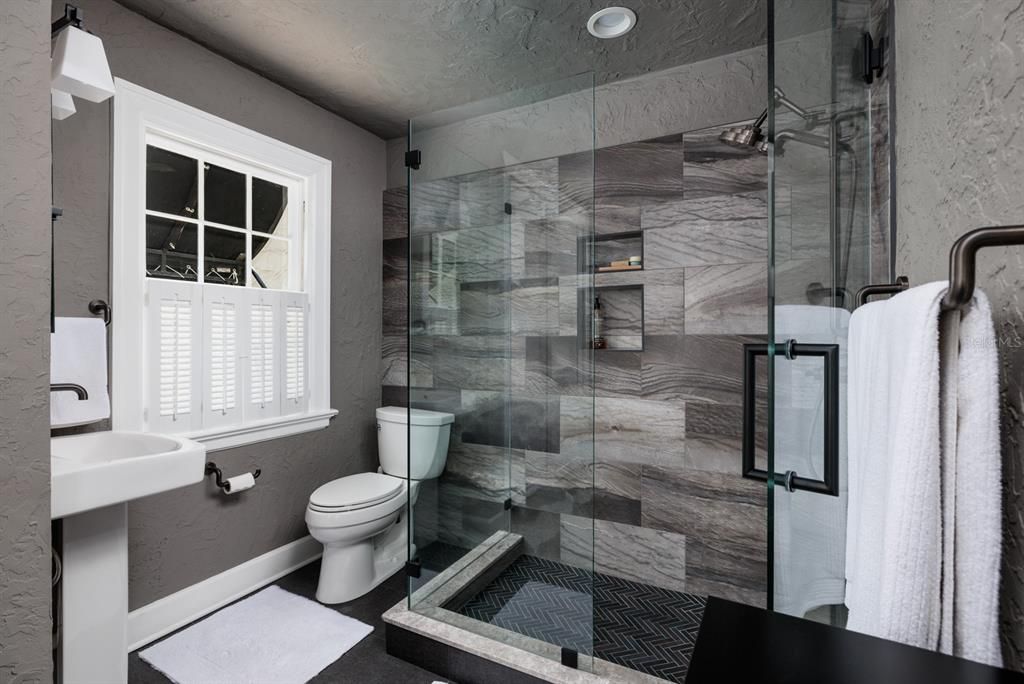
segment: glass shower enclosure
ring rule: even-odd
[[[445,470],[438,479],[410,482],[408,609],[500,645],[626,680],[637,674],[684,682],[703,616],[721,599],[843,625],[845,498],[845,346],[854,292],[868,282],[888,282],[889,247],[879,226],[876,94],[852,67],[871,14],[867,3],[770,3],[765,96],[745,97],[744,112],[693,106],[700,94],[692,64],[635,79],[616,97],[613,83],[596,90],[590,74],[421,117],[409,123],[407,153],[407,406],[455,414]],[[655,103],[660,119],[637,115]],[[765,59],[745,54],[753,72]],[[745,135],[763,125],[764,138]]]
[[[819,3],[813,12],[800,3],[769,2],[769,85],[770,189],[769,344],[765,350],[770,368],[768,418],[772,431],[767,468],[770,506],[771,604],[774,610],[839,626],[845,625],[845,538],[847,514],[846,409],[847,332],[858,289],[870,283],[891,283],[887,206],[888,164],[887,113],[888,73],[867,83],[862,70],[864,36],[872,30],[877,40],[882,3],[865,2]]]
[[[408,407],[455,414],[445,471],[439,479],[416,482],[409,502],[410,609],[465,629],[558,660],[564,649],[586,656],[592,647],[593,516],[591,511],[594,471],[593,407],[593,202],[594,95],[592,74],[585,75],[414,119],[408,128]],[[534,559],[554,545],[571,545],[571,576],[558,596],[538,594],[537,601],[567,629],[532,636],[501,627],[496,605],[465,606],[478,590],[525,553]],[[536,473],[573,474],[572,501],[526,498],[526,467]],[[576,515],[570,519],[551,511],[565,511],[567,504]]]

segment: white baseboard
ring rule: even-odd
[[[128,653],[133,651],[238,599],[321,557],[323,546],[309,535],[280,547],[200,582],[130,612],[127,627]]]

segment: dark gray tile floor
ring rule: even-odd
[[[343,614],[373,626],[374,631],[310,681],[317,684],[354,683],[364,684],[389,683],[429,684],[436,680],[444,680],[430,672],[387,654],[385,647],[384,626],[381,615],[405,596],[405,574],[399,573],[368,594],[352,602],[332,607]],[[278,586],[301,596],[314,599],[319,570],[319,561],[300,569],[277,581]],[[129,655],[129,684],[168,684],[170,680],[140,659],[137,651]]]

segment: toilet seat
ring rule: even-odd
[[[351,475],[333,480],[319,487],[311,494],[308,506],[309,510],[325,513],[340,513],[357,511],[385,504],[399,497],[406,488],[406,483],[404,479],[373,472]]]

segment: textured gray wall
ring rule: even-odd
[[[896,133],[898,197],[897,273],[907,274],[913,284],[947,278],[947,251],[956,237],[970,229],[984,225],[1024,222],[1024,158],[1020,153],[1024,131],[1024,18],[1018,0],[910,0],[896,5],[897,120]],[[1024,248],[995,248],[982,251],[978,264],[978,284],[992,299],[1001,364],[1004,479],[1003,643],[1006,666],[1024,670],[1024,502],[1024,296]]]
[[[34,0],[5,0],[0,11],[0,160],[0,307],[4,323],[0,327],[0,490],[3,502],[0,512],[0,682],[49,682],[51,677],[50,560],[48,399],[49,360],[49,256],[50,154],[48,5]]]
[[[225,498],[208,482],[140,500],[130,505],[130,605],[134,609],[305,535],[304,512],[311,490],[332,478],[376,468],[377,462],[373,412],[379,401],[381,226],[380,194],[385,184],[385,146],[382,140],[319,107],[108,0],[80,0],[89,29],[103,39],[113,74],[333,161],[331,404],[341,412],[328,430],[215,453],[213,457],[230,475],[260,466],[264,471],[256,488],[237,497]],[[55,122],[55,201],[66,210],[56,245],[57,312],[63,315],[85,315],[88,300],[109,295],[110,104],[95,105],[78,100],[79,113],[64,122]],[[63,1],[53,2],[53,14],[62,11]],[[117,301],[111,302],[117,325]]]

